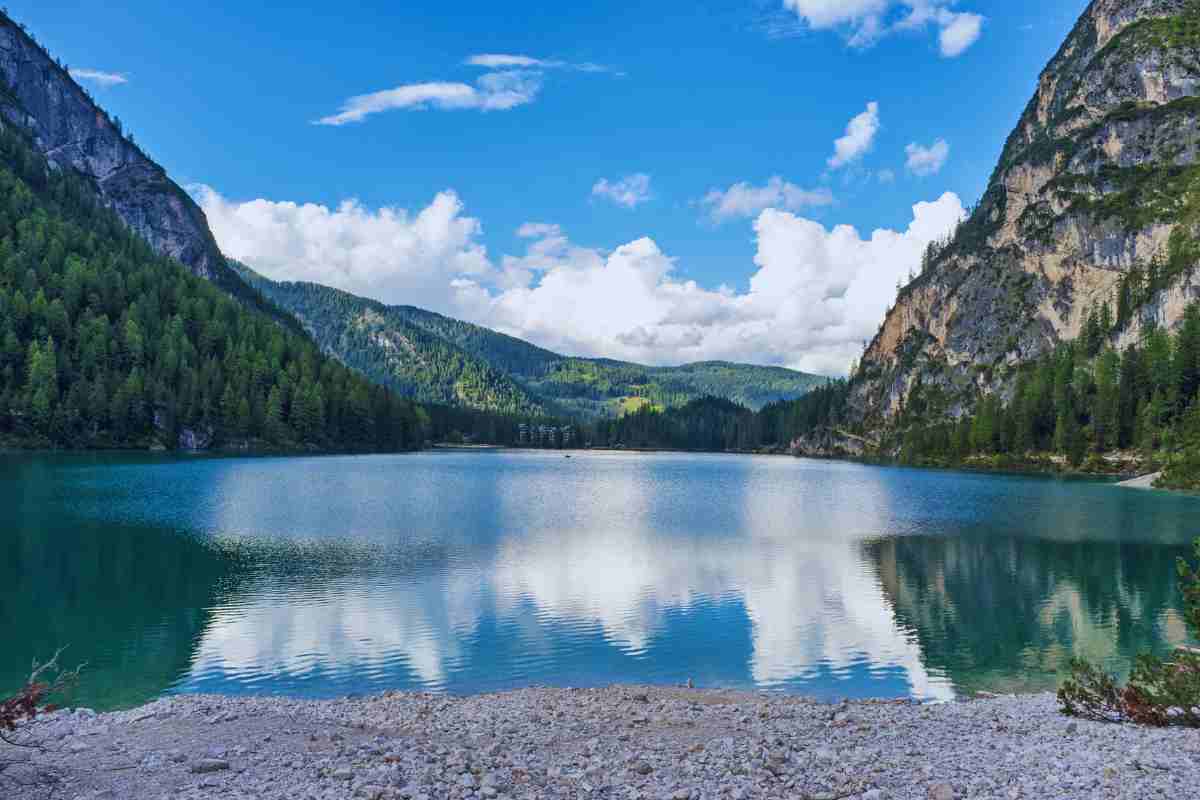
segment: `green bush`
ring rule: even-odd
[[[1082,659],[1072,660],[1070,674],[1057,693],[1064,714],[1106,722],[1129,722],[1160,727],[1174,725],[1200,728],[1200,649],[1180,647],[1167,660],[1146,653],[1138,657],[1127,683],[1122,687],[1116,678]],[[1200,635],[1200,572],[1180,558],[1179,570],[1185,607],[1185,619],[1192,635]],[[1195,545],[1197,558],[1200,559],[1200,538]]]

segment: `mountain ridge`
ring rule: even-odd
[[[734,401],[756,410],[772,402],[795,398],[829,379],[780,367],[763,367],[710,360],[671,367],[641,365],[614,359],[565,356],[509,335],[410,305],[390,305],[311,282],[279,282],[268,279],[242,263],[235,266],[244,279],[274,303],[296,316],[327,353],[416,399],[455,403],[482,410],[523,414],[534,413],[591,418],[611,416],[646,405],[671,408],[708,395]],[[418,362],[430,351],[440,367],[432,378],[421,374]]]

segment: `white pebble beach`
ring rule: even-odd
[[[59,771],[58,797],[87,799],[284,798],[288,800],[526,798],[618,798],[624,800],[711,800],[749,798],[788,800],[952,800],[971,798],[1109,798],[1185,800],[1200,786],[1200,732],[1182,729],[1150,729],[1077,720],[1062,716],[1052,695],[1011,696],[936,704],[886,701],[828,704],[790,695],[657,687],[613,687],[600,689],[528,689],[493,695],[464,697],[402,693],[322,701],[269,697],[170,696],[133,710],[97,715],[84,710],[60,711],[37,723],[35,731],[53,744],[53,751],[39,757]],[[42,796],[42,788],[26,787],[5,795],[13,800]]]

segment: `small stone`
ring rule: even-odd
[[[644,776],[653,773],[653,767],[645,761],[639,762],[634,765],[633,769],[636,773]]]
[[[206,758],[193,763],[190,768],[190,771],[195,774],[204,774],[230,770],[230,764],[227,760],[214,758]]]
[[[353,775],[352,771],[348,768],[343,767],[335,770],[331,773],[331,777],[336,780],[350,780]]]
[[[929,796],[930,800],[955,800],[956,796],[953,787],[949,784],[944,782],[932,785],[929,789]]]
[[[459,778],[459,785],[467,789],[473,789],[477,787],[477,782],[473,775],[466,773]]]
[[[1065,730],[1067,734],[1073,734],[1077,733],[1078,729],[1078,724],[1073,721],[1067,724]]]
[[[78,754],[89,749],[89,745],[82,742],[71,742],[68,746],[68,750],[72,753]]]

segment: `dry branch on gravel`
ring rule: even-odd
[[[49,793],[61,779],[52,765],[35,757],[45,755],[59,745],[52,745],[32,731],[30,725],[37,717],[53,712],[58,707],[51,701],[66,695],[77,683],[82,666],[69,670],[63,669],[58,661],[64,649],[59,649],[52,658],[42,664],[34,660],[29,677],[21,691],[11,697],[0,700],[0,791],[6,785],[28,789],[43,788]]]

